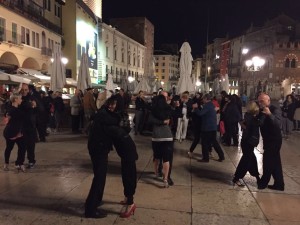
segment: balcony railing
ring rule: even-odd
[[[15,33],[11,33],[13,32],[9,30],[2,30],[4,31],[0,32],[0,42],[11,44],[18,45],[22,45],[21,40],[21,35]]]
[[[0,0],[0,5],[4,5],[3,6],[12,10],[16,13],[30,20],[32,20],[40,24],[45,27],[46,27],[60,35],[62,34],[62,28],[52,23],[46,19],[45,20],[44,13],[44,9],[33,1],[31,0],[27,1],[13,0]]]
[[[42,47],[41,50],[41,54],[47,56],[52,56],[52,49],[46,47]]]

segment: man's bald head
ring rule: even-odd
[[[261,93],[258,97],[258,101],[260,108],[269,107],[271,102],[270,103],[270,99],[269,95],[265,94],[266,93]]]

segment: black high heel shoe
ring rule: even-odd
[[[243,187],[246,185],[244,184],[238,179],[235,178],[231,181],[233,182],[233,186],[238,185],[236,186]]]

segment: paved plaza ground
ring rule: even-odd
[[[241,225],[245,224],[258,225],[295,225],[300,223],[300,133],[294,133],[288,141],[284,140],[282,148],[282,156],[285,184],[285,191],[257,190],[255,179],[247,175],[244,180],[247,186],[241,188],[232,186],[231,182],[234,171],[241,156],[241,150],[237,147],[223,147],[226,159],[222,163],[211,159],[209,163],[203,163],[196,161],[200,158],[201,146],[196,147],[194,158],[187,158],[187,152],[191,143],[188,139],[181,143],[175,141],[174,160],[172,175],[175,185],[167,189],[162,188],[163,184],[161,180],[154,179],[152,160],[151,137],[147,136],[136,136],[132,135],[138,148],[139,158],[137,162],[138,174],[138,183],[135,198],[137,208],[134,216],[124,220],[118,216],[123,206],[117,203],[124,198],[120,172],[120,160],[114,150],[109,155],[109,169],[102,208],[108,211],[108,217],[103,219],[84,219],[84,203],[93,177],[91,164],[86,146],[87,138],[83,135],[73,135],[68,130],[64,132],[50,135],[45,143],[36,143],[36,155],[37,163],[35,168],[25,173],[17,173],[13,166],[13,162],[16,158],[16,149],[12,151],[10,171],[6,172],[0,170],[0,225],[66,225],[89,224],[114,225],[125,224],[148,225],[222,225]],[[261,173],[262,148],[260,144],[256,152]],[[1,135],[0,140],[1,155],[0,159],[3,163],[4,139]],[[1,134],[4,128],[0,127]]]

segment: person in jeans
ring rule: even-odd
[[[144,97],[144,93],[143,91],[139,91],[139,94],[137,98],[136,99],[135,103],[136,107],[135,116],[135,135],[142,132],[143,128],[143,123],[145,112],[146,107],[146,103]]]
[[[192,125],[194,138],[192,143],[188,152],[189,157],[191,157],[192,158],[194,150],[199,142],[200,142],[201,134],[201,126],[202,120],[201,122],[201,117],[198,116],[193,112],[191,116],[192,118]],[[195,99],[194,97],[193,102],[198,104],[200,110],[202,107],[202,94],[197,93]]]
[[[79,131],[80,117],[80,111],[82,107],[81,101],[79,97],[80,92],[79,92],[78,88],[75,92],[74,96],[71,98],[70,103],[71,110],[72,128],[72,133],[77,134],[82,132]]]
[[[8,171],[9,169],[9,161],[11,153],[16,142],[18,148],[17,161],[16,159],[15,164],[15,165],[17,169],[22,171],[25,172],[24,159],[25,161],[25,147],[23,133],[23,116],[21,111],[19,107],[22,101],[22,96],[19,94],[12,94],[10,97],[11,106],[9,108],[5,116],[7,117],[8,121],[3,133],[4,136],[6,141],[6,146],[5,150],[4,155],[5,160],[4,171]]]
[[[217,130],[217,120],[215,107],[213,103],[211,102],[212,96],[211,98],[210,94],[205,94],[203,97],[203,103],[204,103],[203,107],[201,111],[198,109],[198,104],[196,103],[192,105],[194,110],[194,113],[196,113],[196,115],[200,116],[202,120],[201,128],[202,142],[201,141],[202,149],[202,160],[199,161],[201,162],[209,162],[209,151],[212,145],[219,157],[218,161],[221,162],[225,159],[224,154],[224,153],[218,142],[216,138]]]
[[[83,98],[83,102],[85,121],[84,132],[87,134],[89,134],[90,124],[91,126],[91,121],[97,110],[95,98],[94,100],[93,89],[94,88],[87,88]]]

